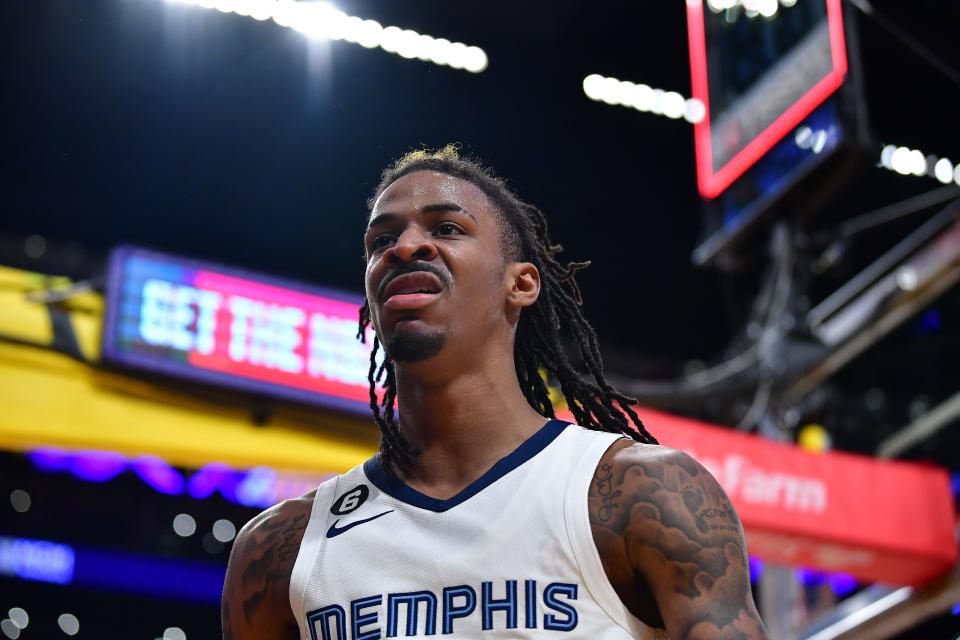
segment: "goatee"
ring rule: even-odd
[[[437,354],[443,347],[446,337],[439,331],[427,333],[418,333],[394,335],[388,343],[384,345],[386,351],[395,362],[415,363],[425,360]]]

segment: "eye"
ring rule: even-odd
[[[375,252],[380,251],[393,244],[396,242],[396,238],[391,234],[384,233],[377,236],[370,242],[371,251]]]
[[[442,236],[460,235],[464,233],[462,229],[454,223],[448,222],[442,222],[434,229],[434,234]]]

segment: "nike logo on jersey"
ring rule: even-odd
[[[326,535],[327,538],[332,538],[344,533],[357,526],[371,521],[393,512],[393,510],[389,510],[368,518],[356,521],[340,527],[338,527],[339,520],[336,520],[329,528]]]

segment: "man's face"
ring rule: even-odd
[[[380,196],[373,207],[365,236],[366,262],[365,288],[374,327],[387,352],[397,362],[418,362],[434,356],[448,345],[463,354],[479,348],[503,322],[509,290],[507,267],[500,245],[500,228],[497,214],[482,191],[471,183],[439,172],[417,171],[395,180]]]

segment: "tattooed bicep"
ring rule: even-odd
[[[259,515],[243,528],[234,543],[225,580],[221,613],[224,640],[291,638],[296,637],[296,622],[290,609],[288,596],[290,576],[309,517],[311,500],[306,497],[288,501]]]
[[[595,538],[622,540],[622,554],[637,577],[649,585],[668,630],[674,639],[699,638],[767,638],[752,598],[745,544],[741,524],[731,502],[715,479],[698,463],[686,454],[661,447],[619,446],[607,454],[597,468],[590,491],[590,516]]]

